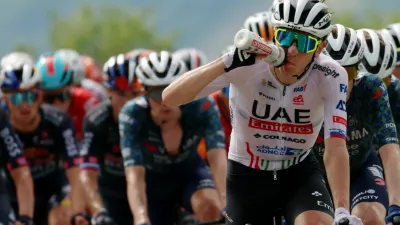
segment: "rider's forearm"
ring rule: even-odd
[[[207,157],[216,186],[222,201],[221,209],[226,206],[226,183],[227,167],[227,163],[226,150],[224,149],[215,149],[213,150],[212,150],[207,153]]]
[[[144,167],[140,166],[133,166],[125,168],[126,179],[127,181],[127,192],[129,204],[135,221],[136,225],[143,223],[151,223],[148,216],[147,203],[146,189],[145,176],[145,171]]]
[[[73,214],[81,213],[84,212],[85,208],[85,202],[86,204],[84,193],[83,186],[80,180],[80,168],[78,167],[72,167],[74,168],[69,168],[67,171],[67,175],[70,186],[71,187],[70,196],[72,204],[72,208]]]
[[[214,80],[221,75],[225,73],[225,65],[222,60],[222,58],[218,58],[218,59],[210,63],[196,69],[190,71],[186,73],[181,76],[167,87],[163,92],[163,103],[169,106],[178,106],[193,101],[198,94],[209,84]]]
[[[33,217],[34,209],[34,186],[30,170],[27,166],[25,166],[12,170],[11,174],[13,178],[16,189],[16,192],[18,201],[18,205],[19,215],[23,215],[31,217]]]
[[[92,214],[96,214],[105,208],[102,202],[101,197],[98,191],[98,173],[94,171],[86,170],[82,170],[81,172],[81,176],[80,178],[83,185],[83,188],[85,192],[87,204],[89,207]]]
[[[390,205],[400,205],[400,162],[400,152],[398,144],[388,144],[379,149],[379,153],[381,157],[383,166],[384,167],[386,183],[388,191]]]
[[[349,205],[350,206],[349,202],[350,196],[349,197],[350,187],[350,172],[349,157],[347,149],[345,145],[330,149],[328,148],[325,149],[324,160],[325,167],[330,188],[331,188],[332,196],[335,208],[345,208],[350,211]]]

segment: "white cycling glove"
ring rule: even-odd
[[[335,213],[333,225],[363,225],[361,219],[356,216],[350,215],[350,214],[347,209],[343,208],[337,208],[335,211]]]

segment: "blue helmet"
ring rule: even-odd
[[[40,56],[36,64],[37,70],[41,73],[42,77],[41,89],[46,90],[53,90],[57,89],[62,88],[70,84],[71,84],[73,76],[73,71],[64,57],[57,53],[49,54]]]

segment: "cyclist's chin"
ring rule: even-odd
[[[22,123],[28,123],[34,119],[37,116],[38,112],[38,111],[31,109],[33,110],[17,110],[14,115],[16,120],[21,122]]]

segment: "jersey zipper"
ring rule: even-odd
[[[286,87],[284,84],[283,89],[282,96],[282,100],[280,102],[280,106],[282,109],[284,105],[283,101],[284,103],[286,92]],[[282,144],[282,132],[279,132],[279,138],[280,136],[279,141],[280,139],[278,147],[279,151],[281,149],[283,145]],[[274,180],[277,180],[277,171],[275,167],[273,173]],[[279,120],[280,124],[280,127],[282,127],[282,118],[281,116]],[[275,164],[274,167],[276,166]]]

